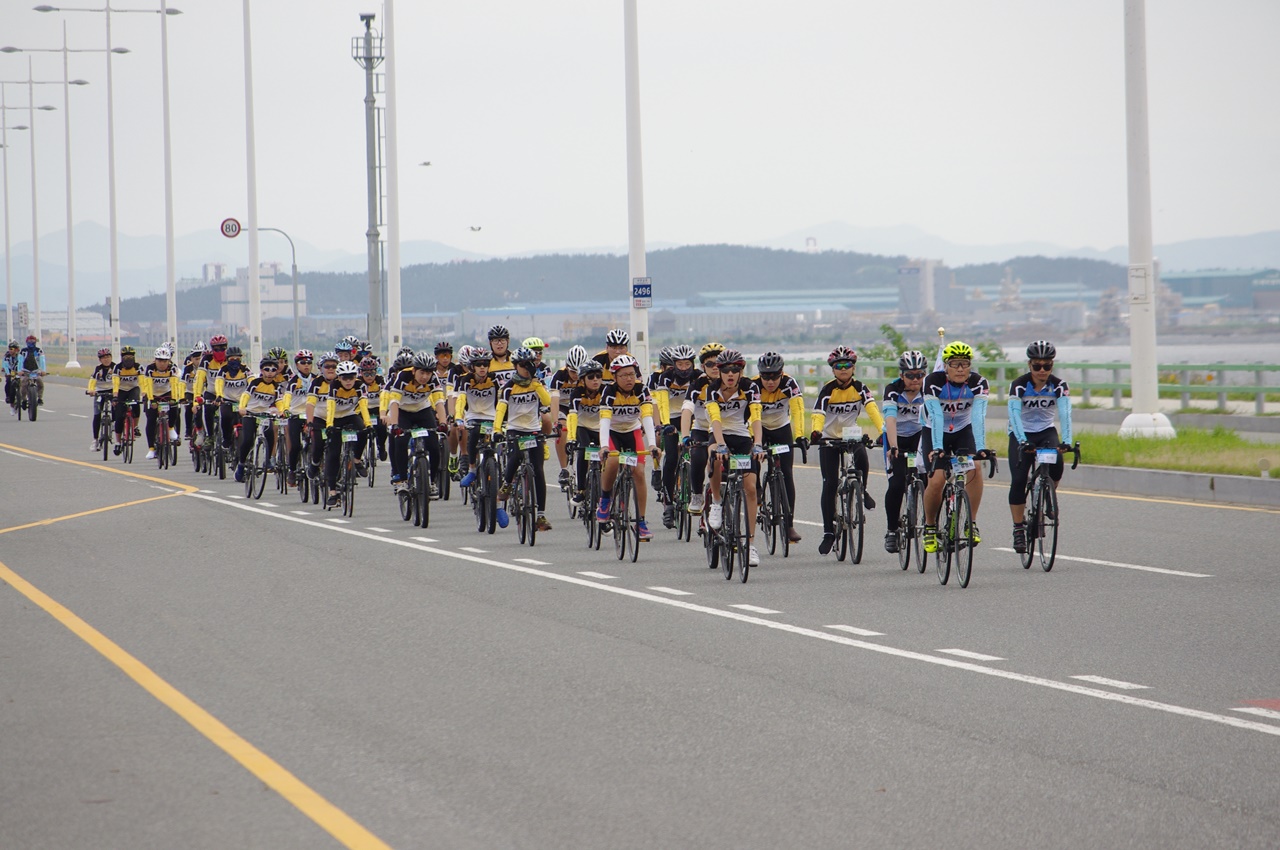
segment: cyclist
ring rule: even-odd
[[[580,379],[580,370],[587,361],[586,349],[580,345],[573,345],[566,354],[565,365],[550,376],[548,383],[553,408],[557,416],[557,428],[563,433],[571,409],[573,388],[577,385]],[[556,441],[556,452],[560,467],[558,483],[563,489],[568,486],[570,479],[568,468],[567,436]]]
[[[121,362],[114,367],[112,373],[112,394],[114,409],[114,428],[116,443],[112,453],[119,455],[122,450],[122,437],[127,407],[132,414],[136,424],[140,416],[139,405],[141,397],[141,378],[144,371],[136,361],[136,352],[133,346],[122,346],[121,351]],[[134,436],[139,436],[139,431],[135,425]]]
[[[653,382],[651,389],[658,411],[658,419],[662,426],[663,442],[662,483],[664,497],[663,525],[668,528],[675,527],[674,489],[680,461],[679,442],[680,427],[670,419],[672,410],[682,411],[692,383],[699,374],[694,367],[695,351],[688,345],[680,344],[666,349],[671,365],[660,373]]]
[[[45,357],[43,350],[39,347],[37,338],[33,335],[28,335],[25,340],[25,346],[19,352],[19,374],[21,379],[19,389],[22,406],[26,408],[28,387],[33,380],[36,384],[38,397],[36,406],[43,406],[44,383],[42,376],[48,374]]]
[[[710,383],[719,380],[718,357],[726,348],[716,341],[704,345],[699,352],[699,364],[702,368],[701,373],[694,376],[682,406],[680,431],[682,443],[701,443],[691,448],[691,495],[688,510],[690,514],[701,515],[704,505],[704,485],[708,460],[708,444],[710,435],[710,427],[705,407],[704,390]]]
[[[436,342],[434,350],[436,364],[435,371],[437,381],[445,395],[445,407],[447,412],[452,411],[453,387],[457,380],[463,373],[463,366],[453,361],[454,351],[452,344],[446,341]],[[456,454],[458,447],[456,433],[448,426],[451,425],[451,416],[440,419],[440,425],[446,427],[448,432],[447,445],[449,454],[447,464],[450,475],[456,475],[458,468]]]
[[[312,467],[317,470],[324,464],[326,454],[325,431],[322,427],[327,410],[327,401],[323,401],[329,394],[331,386],[337,383],[337,366],[339,362],[339,355],[335,352],[325,352],[318,358],[320,366],[319,373],[313,377],[307,390],[304,418],[311,435],[311,456],[309,460]],[[321,418],[317,420],[316,415],[318,411]]]
[[[498,386],[502,386],[514,374],[514,368],[510,358],[510,332],[505,326],[496,324],[489,329],[487,335],[492,353],[488,371],[489,376]]]
[[[837,490],[839,486],[841,461],[844,450],[836,446],[825,444],[824,440],[843,440],[846,428],[855,427],[858,416],[865,410],[877,433],[883,430],[883,420],[871,390],[854,376],[858,354],[852,349],[840,344],[829,354],[827,361],[833,372],[833,378],[821,388],[814,405],[811,424],[811,443],[820,444],[819,459],[823,482],[820,500],[824,531],[818,552],[826,556],[835,544],[834,526]],[[864,508],[870,512],[877,504],[867,489],[869,462],[866,447],[859,445],[853,449],[853,461],[862,483]]]
[[[384,392],[384,381],[378,376],[378,360],[371,356],[366,356],[359,363],[360,385],[365,394],[370,414],[375,421],[374,428],[378,460],[386,462],[388,456],[386,451],[387,433],[387,424],[381,419],[382,407],[382,396]],[[397,370],[393,367],[393,372]]]
[[[990,455],[986,448],[985,422],[989,391],[987,379],[972,371],[973,348],[965,343],[957,341],[946,345],[942,352],[943,370],[928,375],[923,383],[924,406],[923,425],[920,448],[928,451],[931,464],[944,451],[957,455],[969,455],[976,459],[984,459]],[[938,545],[936,523],[942,500],[942,490],[946,476],[941,468],[931,473],[925,494],[924,550],[930,553],[936,552]],[[977,524],[977,519],[983,488],[983,475],[975,474],[967,477],[966,489],[972,508],[972,542],[975,546],[981,540]]]
[[[4,375],[5,393],[5,403],[11,407],[11,414],[17,413],[13,409],[17,391],[17,374],[20,364],[19,352],[21,348],[15,339],[8,342],[7,350],[0,365]]]
[[[534,335],[522,341],[521,347],[528,349],[536,355],[536,368],[535,379],[546,385],[552,374],[552,370],[549,364],[544,361],[544,353],[547,346],[543,340]]]
[[[888,530],[885,537],[885,550],[890,553],[898,553],[897,533],[902,502],[909,476],[917,473],[907,467],[907,453],[918,452],[921,432],[920,417],[924,402],[922,388],[927,366],[927,359],[921,351],[904,351],[898,361],[899,377],[885,387],[883,396],[884,408],[884,456],[888,485],[885,497],[886,518]]]
[[[496,407],[494,423],[494,440],[501,438],[505,421],[509,433],[517,438],[528,435],[549,434],[552,426],[551,411],[551,396],[544,384],[537,380],[538,358],[533,350],[522,346],[513,353],[511,359],[515,370],[511,380],[503,389]],[[545,516],[546,498],[546,485],[543,467],[543,447],[540,439],[532,449],[508,451],[503,486],[499,495],[506,501],[512,492],[512,483],[525,455],[533,466],[537,508],[536,526],[539,531],[551,530],[551,526]]]
[[[276,360],[278,368],[277,374],[281,381],[287,383],[292,376],[288,352],[282,347],[277,346],[270,349],[263,358],[269,357]]]
[[[249,381],[245,391],[239,398],[237,411],[242,423],[235,478],[236,482],[244,482],[244,465],[255,442],[260,419],[264,417],[279,418],[289,416],[289,403],[286,378],[281,372],[278,359],[272,350],[260,360],[259,376]],[[274,467],[276,428],[269,428],[266,435],[266,454],[264,471],[272,471]]]
[[[353,335],[348,335],[340,340],[334,350],[339,358],[339,362],[344,362],[354,360],[358,362],[357,355],[361,348],[361,344],[359,339]]]
[[[712,437],[711,451],[718,455],[730,454],[751,455],[753,460],[751,469],[742,475],[747,507],[747,530],[749,543],[748,566],[759,565],[759,555],[753,543],[758,502],[757,486],[759,458],[763,455],[761,413],[761,401],[755,385],[748,379],[744,380],[745,358],[737,350],[725,349],[716,358],[720,379],[703,385],[700,396],[705,405]],[[713,461],[711,473],[711,501],[706,524],[717,531],[723,523],[723,506],[719,503],[722,464]]]
[[[294,368],[291,374],[284,379],[284,391],[289,414],[287,434],[288,444],[288,486],[296,486],[302,447],[302,434],[306,421],[307,398],[313,377],[312,372],[314,360],[313,351],[301,349],[294,354]]]
[[[614,380],[602,392],[599,411],[600,447],[613,451],[638,453],[648,447],[655,464],[659,462],[661,451],[657,444],[654,426],[652,397],[641,381],[640,365],[632,355],[622,354],[609,365]],[[597,519],[606,523],[609,519],[613,486],[618,473],[619,457],[606,458],[601,478],[601,500],[597,510]],[[641,471],[645,459],[639,457],[636,472],[633,477],[638,507],[638,539],[643,542],[653,539],[644,517],[647,500],[647,483]],[[636,436],[637,427],[643,431],[643,440]]]
[[[216,387],[218,372],[226,365],[228,345],[228,338],[222,334],[216,334],[210,338],[208,349],[202,356],[193,388],[193,402],[203,406],[204,429],[206,446],[211,446],[215,429],[215,418],[218,414]]]
[[[191,438],[197,430],[194,406],[194,387],[202,356],[206,351],[206,344],[202,341],[197,341],[185,359],[181,374],[181,379],[185,388],[184,403],[184,419],[185,433]]]
[[[445,394],[436,373],[437,359],[430,353],[423,351],[414,356],[411,368],[397,373],[388,385],[387,419],[392,437],[391,445],[392,487],[397,492],[404,489],[408,467],[409,432],[414,428],[429,428],[432,432],[425,438],[430,468],[435,470],[439,464],[440,446],[436,431],[445,429]]]
[[[153,363],[147,366],[140,382],[147,405],[145,411],[146,421],[145,430],[148,447],[147,459],[156,459],[157,427],[168,427],[170,441],[176,444],[179,438],[176,428],[180,418],[177,400],[184,398],[185,392],[181,379],[172,362],[173,352],[166,344],[155,349]],[[159,423],[158,403],[168,403],[170,407],[164,423]]]
[[[458,468],[463,476],[461,483],[464,488],[470,486],[475,477],[469,470],[471,459],[469,452],[477,446],[482,423],[492,423],[496,413],[498,390],[496,383],[489,373],[491,355],[486,349],[472,350],[469,360],[470,373],[458,381],[454,416],[456,429],[464,432],[459,438],[465,438]]]
[[[757,363],[758,375],[755,382],[761,405],[761,424],[764,446],[804,443],[804,405],[803,390],[793,377],[784,372],[785,360],[780,354],[771,351],[759,356]],[[786,531],[790,543],[799,543],[802,538],[794,526],[796,499],[793,471],[794,455],[789,451],[777,457],[781,466],[788,503],[792,506],[792,524]]]
[[[231,457],[236,448],[234,441],[236,428],[240,423],[239,409],[241,396],[246,392],[252,376],[242,362],[243,352],[239,346],[232,346],[227,349],[227,359],[218,373],[215,383],[215,398],[218,404],[222,423],[222,435],[227,457]]]
[[[1026,486],[1032,463],[1028,453],[1037,448],[1057,448],[1061,445],[1070,445],[1072,440],[1071,402],[1067,383],[1052,373],[1057,348],[1049,341],[1039,340],[1031,343],[1026,350],[1030,371],[1014,380],[1010,386],[1008,402],[1009,458],[1011,481],[1008,498],[1012,515],[1014,550],[1024,554],[1027,545],[1025,521]],[[1063,473],[1063,459],[1060,453],[1049,474],[1055,490]],[[1055,408],[1062,424],[1062,437],[1054,426]]]
[[[604,385],[602,364],[594,360],[588,360],[580,366],[579,381],[570,394],[570,411],[566,418],[567,452],[576,455],[577,489],[572,496],[575,506],[582,507],[585,502],[584,489],[587,477],[587,460],[580,447],[599,445],[600,422],[599,417],[600,403]]]
[[[362,477],[367,474],[363,458],[372,423],[364,391],[359,385],[359,366],[355,361],[339,361],[335,367],[336,381],[327,385],[328,393],[323,400],[326,404],[325,425],[330,434],[325,455],[326,465],[326,478],[329,494],[327,498],[328,507],[335,506],[342,500],[337,490],[337,482],[342,444],[341,433],[343,429],[357,430],[359,435],[354,447],[356,474]]]
[[[605,350],[595,355],[594,359],[604,366],[604,378],[607,382],[612,380],[611,367],[612,362],[618,357],[629,354],[630,335],[625,329],[615,328],[606,333],[605,340]]]
[[[115,366],[110,348],[103,348],[98,351],[98,364],[91,374],[86,394],[93,397],[93,410],[92,423],[94,438],[91,451],[97,452],[101,450],[101,445],[98,439],[101,425],[101,417],[105,406],[109,404],[112,388],[111,377]]]

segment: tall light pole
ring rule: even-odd
[[[284,236],[290,244],[292,260],[293,319],[293,345],[295,352],[300,349],[299,310],[298,269],[296,261],[296,251],[293,241],[286,232],[279,228],[267,227],[259,227],[258,231],[269,231],[278,233]]]
[[[243,0],[243,33],[244,41],[247,184],[248,205],[247,218],[249,245],[249,281],[250,363],[255,364],[260,363],[262,327],[259,258],[259,250],[256,195],[256,148],[253,97],[251,19],[250,0]]]
[[[378,153],[376,126],[376,102],[374,70],[383,59],[381,39],[374,36],[372,26],[375,15],[363,14],[359,16],[365,27],[365,35],[353,39],[353,57],[365,72],[366,88],[365,103],[368,211],[367,252],[369,291],[368,335],[371,347],[378,352],[384,351],[378,221],[379,209],[377,169]]]
[[[388,301],[389,341],[387,356],[388,363],[402,345],[401,271],[398,184],[397,110],[395,61],[394,0],[384,0],[386,52],[386,166],[388,249]]]
[[[9,126],[5,119],[5,109],[4,86],[0,83],[0,152],[3,163],[3,191],[5,255],[6,307],[6,340],[14,340],[11,263],[10,218],[8,180],[8,156],[9,146],[7,135],[8,130],[28,130],[28,125]]]
[[[69,73],[68,53],[105,52],[99,49],[82,49],[72,50],[68,48],[66,24],[64,20],[63,25],[63,43],[61,48],[21,48],[10,46],[0,48],[0,53],[31,52],[57,52],[62,54],[63,62],[65,162],[68,297],[67,302],[68,328],[68,355],[67,368],[79,368],[77,347],[78,333],[76,318],[76,294],[75,285],[72,186],[69,87],[73,85],[89,85],[84,79],[71,80]],[[124,48],[116,48],[117,52],[129,52]]]
[[[629,295],[632,353],[641,364],[642,371],[649,368],[648,316],[652,290],[646,270],[640,114],[640,101],[638,57],[637,10],[636,0],[624,0],[624,15],[627,177],[628,197],[628,229],[630,290]]]

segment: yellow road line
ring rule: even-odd
[[[186,493],[198,492],[199,487],[183,484],[166,479],[151,476],[97,463],[91,463],[38,452],[26,448],[0,443],[0,448],[6,449],[31,456],[84,467],[97,471],[110,473],[152,482],[174,488]]]
[[[108,506],[59,517],[44,519],[22,525],[0,529],[0,534],[13,532],[31,528],[50,525],[59,522],[146,503],[186,495],[186,493],[175,492]]]
[[[7,565],[0,563],[0,578],[49,614],[119,668],[139,685],[285,799],[350,850],[390,850],[389,846],[349,816],[172,686],[144,664],[103,635],[83,620],[11,570]]]

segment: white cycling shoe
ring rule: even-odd
[[[753,545],[749,547],[748,560],[748,566],[753,567],[759,566],[760,562],[760,558],[756,547]]]
[[[156,451],[153,449],[149,449],[145,459],[151,460],[156,459]]]
[[[722,525],[723,513],[722,505],[714,503],[710,507],[707,520],[707,524],[711,529],[716,530],[720,529]]]

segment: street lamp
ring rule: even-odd
[[[295,352],[300,349],[298,270],[296,259],[296,251],[293,241],[286,232],[278,228],[268,227],[259,227],[258,231],[268,231],[280,233],[287,239],[291,247],[292,263],[293,324],[293,345]]]
[[[9,148],[7,137],[8,130],[12,129],[16,131],[29,129],[27,125],[8,126],[4,119],[4,86],[0,84],[0,152],[3,163],[4,225],[5,251],[6,309],[6,340],[14,340],[11,270],[10,222],[7,157]]]
[[[64,119],[65,149],[67,242],[67,265],[68,287],[67,309],[68,321],[68,357],[67,368],[80,368],[77,353],[78,330],[76,320],[76,303],[74,259],[71,153],[69,95],[69,85],[81,86],[89,84],[83,79],[70,80],[67,57],[69,53],[104,52],[98,49],[68,49],[65,21],[63,27],[63,43],[61,48],[21,48],[10,46],[0,47],[0,53],[33,52],[58,52],[63,54]],[[126,48],[117,48],[115,52],[128,52]]]
[[[69,7],[41,5],[33,7],[36,12],[92,12],[104,14],[106,36],[107,74],[108,164],[111,294],[110,314],[111,344],[115,357],[119,358],[120,340],[120,310],[114,128],[112,53],[128,52],[122,49],[113,49],[111,43],[111,12],[160,14],[162,22],[162,51],[165,61],[162,71],[162,84],[164,100],[166,187],[167,254],[171,257],[173,252],[171,185],[169,170],[168,89],[167,56],[167,31],[163,24],[168,15],[181,13],[166,6],[165,0],[161,0],[161,9],[114,9],[108,3],[103,7]],[[170,315],[174,315],[176,300],[176,280],[170,263],[167,291]],[[176,318],[169,328],[170,335],[176,337]]]

